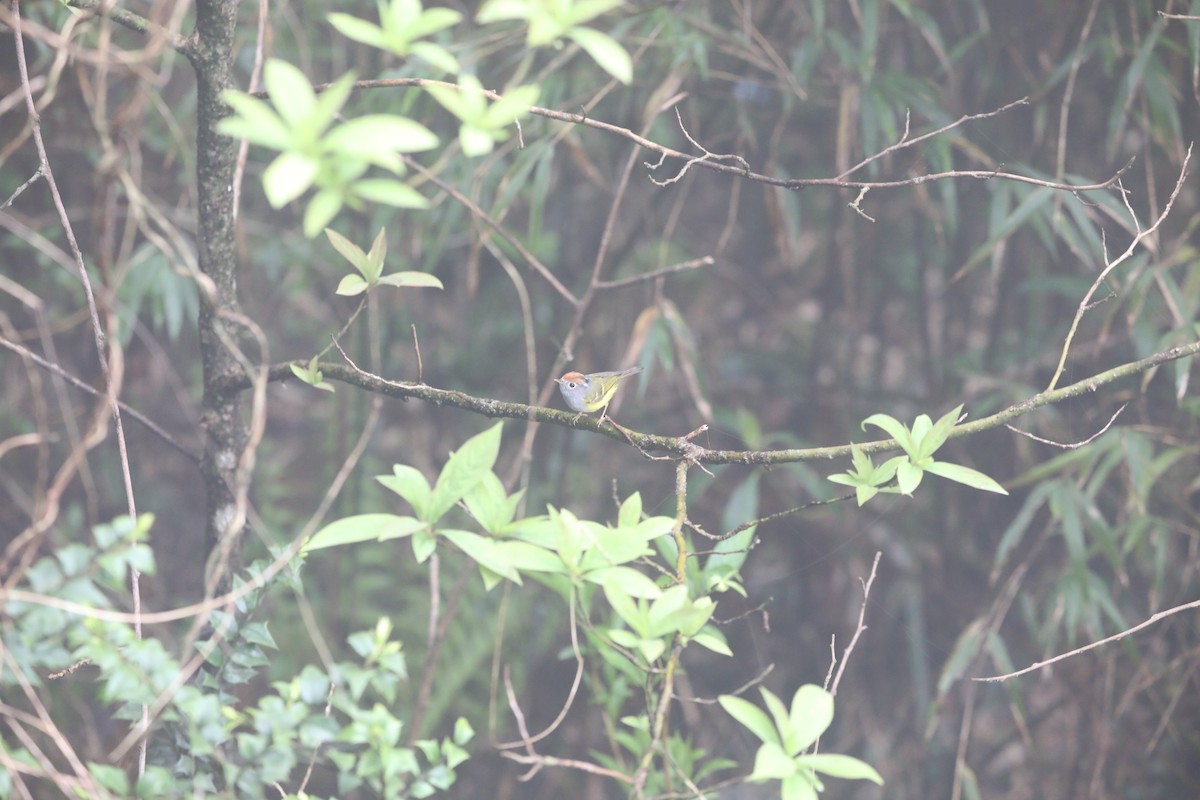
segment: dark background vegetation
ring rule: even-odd
[[[881,497],[863,508],[844,502],[761,525],[744,571],[749,598],[721,595],[718,616],[738,658],[688,653],[683,694],[713,698],[775,665],[765,684],[783,696],[826,675],[832,635],[842,647],[854,629],[873,555],[883,553],[862,636],[841,685],[829,751],[858,755],[885,775],[885,788],[829,781],[828,797],[946,798],[975,782],[983,798],[1179,798],[1200,796],[1200,720],[1196,612],[1174,615],[1129,639],[1006,684],[969,683],[1106,636],[1196,597],[1200,512],[1194,367],[1184,359],[1021,417],[1018,427],[1059,443],[1082,442],[1125,409],[1104,435],[1074,451],[999,429],[950,443],[946,458],[989,473],[1011,491],[1002,498],[929,477],[913,498]],[[793,192],[694,165],[678,182],[679,160],[651,172],[626,138],[534,116],[494,155],[468,160],[451,147],[418,158],[524,242],[573,292],[585,290],[611,213],[613,222],[602,277],[615,280],[709,255],[714,264],[598,293],[568,365],[586,372],[639,363],[646,371],[625,387],[615,418],[635,430],[679,436],[708,421],[700,445],[743,449],[825,446],[878,437],[858,424],[872,413],[939,416],[960,403],[975,420],[1046,388],[1078,304],[1106,260],[1124,250],[1135,231],[1116,188],[1072,194],[998,178],[954,178],[871,190],[853,210],[857,190],[816,185]],[[782,178],[832,177],[899,140],[910,113],[912,136],[1028,96],[1029,102],[875,161],[852,177],[881,182],[952,170],[996,170],[1071,184],[1102,184],[1128,164],[1121,183],[1143,228],[1162,211],[1197,131],[1198,22],[1166,19],[1155,12],[1189,13],[1185,2],[810,1],[634,3],[603,21],[636,57],[634,85],[610,87],[587,115],[695,154],[674,117],[710,153],[741,155],[755,172]],[[51,162],[100,298],[121,319],[126,371],[122,398],[199,453],[201,372],[196,289],[178,262],[196,251],[195,83],[187,62],[167,48],[125,67],[114,56],[144,47],[145,37],[99,19],[81,23],[72,46],[99,58],[67,57],[51,37],[68,15],[57,3],[26,4],[28,60],[37,85]],[[431,210],[344,212],[331,227],[365,247],[380,225],[389,230],[389,267],[432,271],[446,289],[381,292],[342,344],[375,373],[415,380],[414,324],[427,384],[524,403],[529,366],[517,282],[530,298],[537,389],[544,385],[575,311],[514,254],[516,282],[481,243],[496,237],[455,199],[417,177]],[[346,266],[325,240],[302,237],[299,205],[271,211],[256,179],[267,160],[252,148],[238,221],[239,301],[268,337],[270,362],[311,358],[340,328],[357,301],[332,294]],[[1075,339],[1061,385],[1196,339],[1198,195],[1190,179],[1160,230],[1109,277]],[[247,561],[288,540],[308,518],[360,432],[371,400],[350,385],[326,395],[291,379],[270,385],[267,430],[257,455]],[[1,334],[99,387],[93,339],[50,196],[42,182],[0,212]],[[527,464],[519,459],[524,423],[508,420],[498,473],[527,486],[530,514],[551,503],[600,520],[614,515],[614,499],[639,490],[649,513],[674,514],[674,470],[613,439],[542,424]],[[308,558],[303,587],[324,640],[334,647],[384,614],[393,617],[415,673],[424,656],[429,588],[407,545],[388,542]],[[140,511],[158,515],[151,541],[160,569],[142,583],[147,608],[173,608],[203,594],[206,498],[196,463],[128,419],[129,458]],[[50,443],[4,450],[0,462],[0,543],[27,526],[94,400],[0,350],[0,435],[53,432]],[[371,443],[329,516],[398,508],[372,478],[406,462],[433,476],[450,450],[491,422],[457,408],[388,400]],[[499,589],[485,594],[468,562],[445,560],[446,592],[467,571],[426,717],[427,732],[443,733],[459,713],[486,732]],[[845,462],[692,470],[690,518],[715,532],[840,491],[825,479]],[[573,675],[562,608],[532,589],[510,595],[501,661],[511,664],[532,728],[554,718]],[[361,78],[427,74],[335,35],[322,18],[331,9],[372,17],[370,3],[272,4],[267,52],[295,63],[316,83],[354,67]],[[92,450],[39,548],[48,553],[126,510],[113,441]],[[459,797],[620,797],[620,788],[569,770],[547,769],[527,784],[479,738],[455,792]],[[7,27],[0,49],[0,196],[6,198],[37,169]],[[597,96],[608,79],[588,58],[548,49],[532,61],[542,107],[574,112]],[[504,86],[524,53],[521,35],[464,25],[453,47],[489,88]],[[288,676],[317,656],[294,595],[279,590],[260,609],[280,646],[270,676]],[[708,752],[749,762],[754,742],[714,706],[682,704],[676,714]],[[454,120],[413,88],[359,91],[350,110],[408,112],[451,142]],[[556,752],[585,759],[606,740],[586,697],[568,715]],[[62,709],[91,758],[122,734],[98,707]],[[239,81],[252,66],[256,8],[244,3],[237,35]],[[128,7],[166,24],[173,5],[136,3]],[[40,299],[36,314],[8,282]],[[1067,540],[1074,529],[1086,541],[1081,558]],[[496,737],[512,738],[511,722],[502,712]]]

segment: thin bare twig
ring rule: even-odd
[[[1188,175],[1188,168],[1193,146],[1189,145],[1175,185],[1163,209],[1148,228],[1142,230],[1131,207],[1129,211],[1137,232],[1127,248],[1117,258],[1110,260],[1106,259],[1105,267],[1097,276],[1079,304],[1064,342],[1057,367],[1046,389],[1047,392],[1054,390],[1065,368],[1066,361],[1080,322],[1083,316],[1090,307],[1090,302],[1097,291],[1114,269],[1131,257],[1141,243],[1155,232],[1170,213]],[[1128,209],[1128,197],[1122,191],[1122,196],[1125,200]]]
[[[1056,447],[1064,449],[1077,449],[1092,442],[1107,431],[1129,403],[1125,403],[1117,410],[1102,428],[1084,440],[1074,443],[1059,443],[1022,430],[1010,424],[1005,425],[1009,430],[1033,440]]]
[[[36,171],[9,196],[7,200],[0,205],[0,210],[7,208],[27,189],[43,177],[43,172],[40,166]]]
[[[248,91],[257,91],[263,70],[269,4],[268,0],[259,0],[258,7],[254,60],[249,80]],[[236,221],[240,205],[241,192],[249,149],[249,141],[243,138],[239,143],[236,165],[232,182],[232,207],[233,219]]]
[[[76,388],[94,397],[98,397],[102,394],[90,385],[73,375],[67,372],[58,365],[45,359],[21,345],[0,335],[0,345],[30,361],[45,370],[61,378]],[[199,462],[201,456],[175,439],[155,422],[118,399],[118,406],[133,419],[141,424],[168,444],[194,462]]]
[[[1086,50],[1085,45],[1096,17],[1100,0],[1091,0],[1087,16],[1081,29],[1078,41],[1069,71],[1060,108],[1058,139],[1055,176],[1060,180],[1064,177],[1067,148],[1067,137],[1070,107],[1079,70]]]
[[[98,363],[105,386],[104,400],[113,418],[127,509],[130,518],[136,526],[137,512],[119,399],[124,375],[124,356],[119,340],[107,337],[107,331],[101,320],[93,289],[73,227],[57,185],[42,134],[40,119],[29,81],[19,1],[11,0],[10,9],[19,75],[39,163],[38,171],[45,180],[84,289]],[[142,639],[140,572],[131,565],[129,569],[136,637]],[[32,528],[35,538],[48,529],[57,516],[58,506],[56,501]],[[88,439],[97,444],[106,437],[107,427],[97,415],[94,436]],[[146,749],[144,745],[140,748],[137,773],[139,777],[145,773]],[[141,707],[141,731],[148,730],[148,706]],[[81,463],[74,453],[68,459],[68,463]],[[79,452],[89,448],[84,441],[74,451]],[[33,547],[26,551],[26,558],[32,555]]]
[[[860,578],[864,593],[856,628],[850,642],[844,650],[834,678],[832,684],[827,686],[832,695],[836,696],[840,682],[849,658],[853,651],[861,635],[868,628],[865,624],[865,614],[868,604],[870,591],[877,573],[877,569],[881,556],[881,551],[877,551],[874,558],[869,576],[865,581]]]
[[[1076,656],[1110,643],[1123,639],[1166,618],[1190,609],[1200,608],[1200,599],[1180,605],[1156,613],[1141,623],[1111,636],[1042,661],[1035,662],[1027,667],[1013,672],[987,677],[971,678],[977,682],[999,682],[1011,679]]]
[[[905,129],[900,139],[892,145],[864,159],[837,176],[837,180],[842,180],[866,166],[892,153],[938,136],[973,120],[983,119],[999,115],[1015,107],[1029,104],[1028,97],[1023,97],[991,111],[968,115],[964,115],[958,119],[939,128],[916,137],[909,140],[910,121],[909,112],[906,111]]]
[[[651,176],[650,180],[657,185],[663,187],[677,182],[683,178],[694,164],[712,161],[732,161],[740,167],[745,174],[750,174],[749,163],[741,156],[737,154],[716,154],[711,152],[697,142],[691,135],[682,121],[681,114],[677,105],[674,109],[679,127],[686,139],[696,148],[702,151],[702,156],[689,158],[676,174],[670,178],[661,181]],[[651,167],[647,162],[644,166]]]
[[[700,258],[694,259],[651,271],[646,273],[613,280],[600,280],[595,283],[597,289],[613,289],[657,278],[665,275],[710,265],[716,262],[712,256],[705,256]]]
[[[522,741],[502,743],[497,745],[497,749],[510,749],[524,745],[528,748],[533,744],[545,738],[555,731],[562,723],[573,704],[583,677],[584,665],[584,659],[579,645],[578,638],[575,596],[571,594],[568,604],[572,650],[576,660],[576,672],[570,689],[562,707],[556,717],[545,729],[535,736],[530,736],[527,731],[522,732]]]
[[[26,676],[24,668],[16,662],[10,649],[0,647],[0,656],[8,671],[14,676],[26,699],[34,709],[40,729],[53,741],[62,757],[70,766],[76,777],[89,790],[89,796],[95,796],[99,789],[90,772],[78,755],[75,749],[54,721],[35,689]]]
[[[417,360],[418,368],[418,372],[417,383],[420,384],[424,383],[423,378],[423,363],[415,323],[411,324],[414,344],[414,348]]]
[[[438,623],[436,630],[431,630],[421,681],[413,706],[413,711],[408,724],[408,745],[413,745],[420,737],[421,727],[431,694],[443,643],[454,618],[458,604],[466,589],[467,580],[472,573],[470,569],[463,568],[450,592],[445,611]]]
[[[712,171],[745,177],[756,182],[787,189],[797,189],[811,186],[892,188],[918,185],[934,181],[970,178],[986,180],[995,178],[1064,191],[1085,192],[1110,188],[1133,163],[1129,163],[1103,182],[1092,184],[1073,184],[1058,182],[997,170],[953,170],[886,181],[865,181],[849,180],[843,177],[786,179],[745,170],[739,165],[732,165],[709,159],[696,162],[701,166]],[[696,160],[695,156],[657,143],[625,127],[597,120],[583,114],[532,106],[527,109],[530,114],[562,122],[598,129],[626,139],[660,156],[658,162],[650,166],[652,170],[662,165],[669,158],[687,162]],[[990,112],[964,116],[955,122],[918,137],[901,141],[856,165],[844,174],[850,174],[866,164],[900,148],[911,146],[971,120],[993,116],[1027,101],[1022,99]],[[359,80],[353,85],[357,89],[440,86],[462,91],[462,87],[450,82],[418,78]],[[501,93],[484,89],[480,93],[492,100],[501,99]],[[323,84],[313,87],[319,92],[332,84]]]
[[[569,303],[575,307],[580,301],[522,242],[469,198],[434,173],[418,161],[406,155],[401,155],[405,163],[470,211],[473,216],[483,222],[515,249],[536,273]]]
[[[851,493],[842,496],[820,500],[816,500],[782,511],[771,514],[746,522],[723,534],[713,534],[704,530],[698,525],[688,520],[687,525],[702,536],[714,541],[723,541],[731,538],[757,525],[786,517],[814,507],[834,504],[854,499],[855,495]]]
[[[769,674],[773,672],[774,664],[768,664],[760,673],[734,690],[724,693],[730,695],[739,696],[755,686],[761,684]],[[714,705],[719,703],[719,698],[705,698],[677,696],[680,701],[703,705]]]

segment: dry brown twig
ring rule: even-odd
[[[844,649],[831,685],[827,674],[825,686],[835,697],[850,656],[854,650],[862,634],[868,628],[865,624],[865,615],[872,586],[877,574],[877,569],[882,553],[878,550],[874,557],[870,573],[866,579],[859,579],[863,589],[864,596],[861,604],[856,628],[849,643]],[[830,663],[830,672],[834,667],[834,663]],[[835,644],[831,639],[831,650]]]
[[[675,175],[668,179],[660,180],[651,175],[650,180],[658,186],[663,187],[676,183],[684,177],[693,165],[713,161],[731,161],[741,167],[744,173],[749,175],[751,171],[748,163],[742,156],[735,154],[719,154],[713,153],[698,143],[692,136],[684,124],[678,106],[674,107],[678,125],[685,138],[697,149],[702,151],[703,155],[689,158]],[[653,172],[663,165],[663,157],[656,163],[645,162],[644,165]]]
[[[1193,146],[1189,144],[1184,160],[1174,187],[1164,207],[1149,227],[1143,230],[1129,202],[1127,193],[1122,189],[1121,195],[1135,228],[1136,234],[1123,252],[1114,259],[1108,257],[1106,249],[1104,266],[1080,301],[1063,345],[1057,367],[1045,391],[1049,392],[1054,390],[1064,370],[1069,353],[1080,322],[1085,313],[1093,307],[1091,301],[1110,273],[1131,257],[1143,241],[1154,234],[1169,215],[1188,175],[1188,168]]]
[[[584,668],[584,660],[582,652],[579,646],[578,637],[575,598],[573,593],[569,600],[568,605],[572,650],[576,660],[576,671],[571,687],[559,712],[554,720],[542,731],[536,735],[530,736],[528,731],[521,731],[521,741],[501,743],[496,745],[497,749],[504,750],[523,746],[532,753],[532,744],[544,739],[556,730],[565,719],[576,698],[582,680]],[[510,706],[516,700],[510,698]]]
[[[977,682],[1002,682],[1043,668],[1087,652],[1113,642],[1118,641],[1151,626],[1164,619],[1187,610],[1200,608],[1200,599],[1155,613],[1139,624],[1107,637],[1045,660],[1036,662],[1022,669],[998,675],[970,679]]]
[[[1077,449],[1090,443],[1102,435],[1112,426],[1116,419],[1124,410],[1129,403],[1125,403],[1114,413],[1103,427],[1084,440],[1073,443],[1059,443],[1036,435],[1018,428],[1010,424],[1006,424],[1005,427],[1018,434],[1035,441],[1064,449]]]

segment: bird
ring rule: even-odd
[[[601,410],[600,424],[605,420],[607,408],[622,381],[626,378],[642,371],[642,367],[636,366],[622,370],[597,372],[588,374],[572,371],[554,380],[559,386],[561,395],[569,408],[577,413],[573,421],[577,421],[583,414]]]

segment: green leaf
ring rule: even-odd
[[[655,638],[653,639],[641,639],[637,644],[637,648],[647,663],[653,663],[662,656],[666,649],[666,645],[664,641]]]
[[[294,375],[306,383],[311,383],[314,377],[309,369],[307,369],[296,364],[290,364],[289,366]]]
[[[880,491],[874,487],[864,486],[860,486],[856,488],[856,501],[858,506],[861,507],[872,498]]]
[[[339,189],[328,188],[317,192],[307,206],[303,222],[303,228],[305,235],[311,238],[316,236],[337,214],[342,208],[344,199]]]
[[[427,42],[416,42],[411,45],[410,50],[412,55],[425,61],[436,69],[447,73],[456,74],[461,70],[461,66],[455,57],[447,50],[439,45]]]
[[[905,455],[898,455],[891,458],[875,469],[872,476],[872,485],[879,486],[885,484],[893,479],[901,466],[909,463],[909,458]]]
[[[769,780],[781,780],[795,775],[797,770],[795,762],[778,744],[771,742],[762,744],[757,752],[753,772],[747,779],[752,782],[761,782]]]
[[[944,663],[938,677],[936,687],[939,696],[943,695],[965,676],[968,668],[973,664],[985,640],[985,628],[984,621],[977,618],[968,623],[959,635]]]
[[[963,406],[961,404],[954,409],[942,416],[918,442],[918,456],[922,459],[932,456],[945,442],[960,418]]]
[[[1017,546],[1025,535],[1031,531],[1034,517],[1046,503],[1047,499],[1053,488],[1051,483],[1042,481],[1028,495],[1019,510],[1001,536],[997,546],[992,575],[992,582],[1007,561],[1009,555]]]
[[[263,187],[268,200],[273,208],[279,208],[303,194],[312,184],[317,175],[319,167],[318,162],[310,157],[293,152],[284,152],[272,161],[263,174]]]
[[[556,510],[552,508],[550,518],[554,535],[551,545],[558,553],[563,562],[570,567],[577,567],[583,554],[588,541],[585,524],[579,520],[568,510]]]
[[[801,756],[795,760],[798,765],[837,778],[856,780],[858,779],[869,780],[879,785],[884,783],[882,776],[870,765],[856,758],[850,756],[834,754],[816,754]]]
[[[500,131],[482,129],[470,124],[465,123],[460,127],[459,140],[464,156],[471,157],[476,157],[488,154],[494,149],[495,141],[504,139]]]
[[[483,128],[503,128],[514,123],[517,119],[529,115],[531,106],[535,105],[541,92],[537,85],[527,85],[507,89],[498,100],[493,101],[479,119],[477,124]]]
[[[371,178],[357,181],[352,185],[351,190],[356,196],[368,201],[380,203],[398,208],[424,209],[429,207],[429,201],[415,189],[411,186],[401,181],[391,178]]]
[[[723,695],[718,698],[719,704],[736,720],[748,729],[765,744],[772,744],[782,752],[781,744],[777,730],[766,713],[748,701],[732,695]]]
[[[381,227],[372,243],[370,250],[366,255],[367,272],[363,276],[372,281],[379,279],[387,251],[387,243],[386,228]]]
[[[410,153],[427,151],[437,146],[439,142],[438,137],[422,124],[410,119],[393,115],[375,114],[356,118],[340,124],[324,138],[324,144],[330,150],[364,157],[374,154]]]
[[[818,786],[814,783],[815,777],[813,772],[805,771],[784,779],[781,788],[780,800],[818,800]]]
[[[460,746],[466,746],[473,738],[475,733],[468,720],[464,717],[459,717],[455,723],[453,734],[453,742]]]
[[[494,472],[490,471],[484,474],[472,490],[465,494],[463,499],[470,513],[483,529],[491,533],[495,534],[512,520],[513,511],[507,502],[504,486]]]
[[[383,513],[357,515],[341,519],[324,526],[306,541],[300,552],[307,552],[330,547],[342,546],[367,541],[377,541],[407,536],[425,527],[425,523],[413,518]]]
[[[482,6],[476,16],[477,23],[485,24],[516,19],[526,19],[531,15],[533,6],[531,0],[488,0]]]
[[[391,273],[380,278],[378,283],[400,288],[429,288],[444,289],[442,282],[436,277],[427,273],[412,271],[403,271],[401,272]]]
[[[103,764],[96,762],[88,762],[87,767],[91,776],[103,788],[120,796],[128,796],[129,789],[128,778],[123,769],[115,766]]]
[[[360,275],[354,274],[348,274],[341,279],[335,291],[336,295],[347,296],[355,296],[364,292],[369,288],[369,284]]]
[[[606,599],[621,619],[637,634],[644,637],[647,626],[645,603],[636,601],[617,584],[603,585]]]
[[[497,423],[490,428],[470,438],[452,455],[443,469],[433,489],[429,512],[429,521],[434,522],[442,516],[464,495],[472,489],[495,464],[500,444],[503,423]]]
[[[915,446],[929,434],[933,426],[932,419],[926,414],[919,414],[915,420],[910,432],[915,447],[913,451],[909,453],[910,457],[915,457],[919,456],[919,446]]]
[[[268,59],[263,70],[264,85],[277,111],[290,127],[297,128],[311,114],[316,101],[316,95],[307,77],[294,65],[278,59]]]
[[[590,21],[611,10],[618,8],[623,4],[624,0],[575,0],[566,6],[570,11],[565,20],[574,25],[578,25]]]
[[[437,537],[429,528],[424,528],[415,532],[412,537],[412,544],[415,557],[418,563],[423,563],[436,551],[437,543]]]
[[[216,128],[218,132],[228,136],[244,139],[251,143],[268,147],[277,150],[285,150],[292,142],[292,135],[280,116],[264,101],[244,93],[226,89],[221,95],[221,99],[234,111],[234,116],[227,117],[219,121]]]
[[[325,233],[331,244],[359,273],[365,276],[369,274],[369,264],[367,254],[356,244],[332,229],[326,228]]]
[[[639,492],[634,492],[621,504],[618,515],[618,528],[632,527],[637,525],[640,522],[642,513],[642,501]]]
[[[953,481],[958,482],[976,489],[1007,495],[1008,493],[1000,484],[990,477],[983,473],[968,467],[944,462],[934,462],[925,466],[925,471]]]
[[[642,640],[635,634],[627,630],[616,628],[612,628],[607,631],[608,636],[614,644],[631,650],[636,649]]]
[[[431,96],[449,112],[464,122],[476,119],[483,114],[486,108],[487,99],[482,93],[482,85],[476,77],[468,74],[458,76],[458,88],[436,85],[429,85],[424,88]]]
[[[690,605],[687,585],[677,584],[662,592],[661,596],[652,603],[648,611],[647,619],[656,635],[677,630],[678,625],[672,624],[680,614],[686,613]]]
[[[376,480],[383,486],[399,495],[411,505],[419,518],[428,522],[433,522],[436,518],[430,515],[429,510],[432,497],[432,490],[427,480],[421,472],[408,465],[394,465],[392,476],[377,476]]]
[[[797,755],[804,747],[795,747],[792,743],[791,727],[787,708],[776,695],[764,687],[760,687],[761,696],[771,716],[774,726],[781,736],[781,746],[789,757]]]
[[[340,33],[347,38],[366,45],[382,49],[387,49],[387,42],[383,29],[377,25],[345,13],[329,13],[327,17],[328,22]]]
[[[793,697],[789,715],[789,745],[795,749],[794,753],[802,751],[818,739],[831,724],[834,713],[834,697],[826,690],[813,684],[807,684],[800,687]]]
[[[343,74],[317,96],[316,102],[307,118],[296,129],[296,134],[303,142],[316,144],[325,130],[336,120],[340,110],[348,100],[354,88],[355,75],[352,71]]]
[[[440,533],[480,565],[497,574],[519,585],[522,583],[520,574],[507,556],[498,546],[495,540],[467,531],[444,529]]]
[[[506,558],[519,570],[552,573],[563,573],[567,570],[558,555],[544,548],[525,542],[508,540],[497,543],[497,547],[504,553]]]
[[[599,66],[623,84],[628,85],[632,82],[632,59],[624,48],[613,38],[601,32],[585,27],[576,27],[569,30],[566,35],[582,47]]]
[[[591,521],[580,522],[583,536],[583,545],[587,550],[578,562],[581,571],[587,572],[630,562],[647,555],[652,552],[644,540],[632,535],[629,529],[619,529],[607,528]]]
[[[731,657],[734,655],[723,635],[717,628],[709,625],[704,627],[700,632],[691,637],[691,641],[710,650],[719,654]]]
[[[897,479],[900,492],[905,495],[911,495],[920,484],[925,471],[908,461],[906,461],[898,465],[897,472]]]
[[[463,15],[458,11],[446,8],[437,7],[426,9],[409,27],[410,33],[413,38],[421,38],[458,24],[463,19]]]
[[[627,567],[615,566],[589,572],[585,575],[585,579],[606,588],[612,586],[619,589],[629,596],[651,599],[661,596],[662,591],[655,582],[637,570]]]
[[[913,441],[908,430],[901,422],[886,414],[874,414],[863,421],[862,426],[865,431],[866,425],[873,425],[882,429],[902,447],[907,452],[911,455],[914,450]]]
[[[166,767],[147,765],[146,770],[137,783],[134,796],[139,798],[158,797],[164,797],[168,796],[177,789],[176,779]]]
[[[327,382],[323,380],[323,374],[318,367],[317,355],[312,357],[305,368],[295,364],[289,364],[289,368],[295,376],[305,383],[315,388],[331,392],[335,391],[333,386]]]

